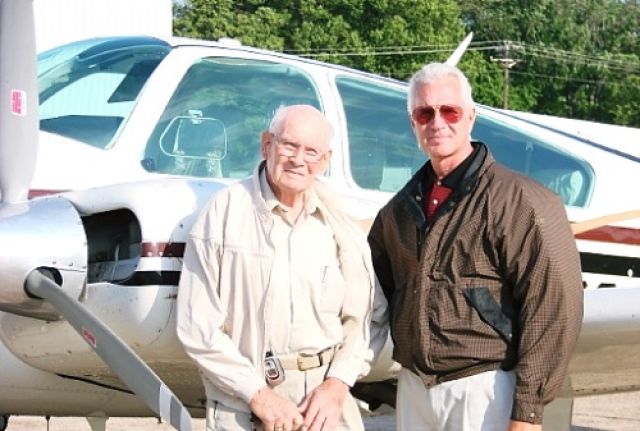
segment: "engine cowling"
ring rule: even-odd
[[[53,308],[39,299],[29,296],[25,290],[25,278],[36,268],[50,268],[58,284],[72,297],[79,298],[85,284],[87,268],[87,241],[81,218],[74,206],[66,199],[60,196],[53,196],[0,207],[0,294],[0,310],[21,315],[55,321],[59,316]]]

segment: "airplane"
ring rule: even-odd
[[[625,146],[628,148],[624,151],[633,153],[635,148],[640,140],[640,128],[583,120],[547,115],[538,114],[527,112],[502,110],[507,114],[541,126],[550,128],[558,132],[580,137],[601,145],[608,146],[611,141],[614,140],[619,142],[618,146]]]
[[[9,415],[86,416],[93,431],[105,430],[108,417],[160,416],[177,429],[188,429],[189,417],[204,417],[204,393],[197,370],[183,352],[175,335],[175,299],[186,237],[199,209],[215,192],[250,174],[259,159],[258,138],[277,106],[304,102],[320,108],[334,125],[333,156],[325,181],[337,187],[355,217],[368,221],[426,160],[414,141],[406,112],[406,83],[308,59],[248,47],[230,39],[214,42],[180,38],[112,37],[75,42],[40,54],[36,65],[27,32],[31,1],[1,0],[0,5],[0,163],[0,236],[4,246],[0,254],[0,429],[6,429]],[[579,234],[575,237],[581,253],[585,284],[585,320],[561,398],[545,411],[545,429],[569,429],[572,397],[640,389],[640,326],[637,310],[640,300],[640,226],[626,211],[640,207],[639,196],[623,192],[624,185],[637,182],[640,156],[635,149],[596,145],[592,141],[520,119],[496,109],[480,105],[473,137],[487,142],[497,159],[511,168],[535,178],[560,195]],[[393,368],[387,347],[365,381],[385,380]],[[39,83],[28,80],[37,74]],[[4,84],[9,77],[18,83]]]

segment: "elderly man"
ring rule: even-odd
[[[407,184],[376,216],[369,238],[375,270],[390,305],[391,332],[395,344],[394,357],[403,367],[399,376],[397,406],[397,430],[489,430],[493,431],[540,430],[544,405],[552,400],[559,391],[581,325],[583,297],[579,255],[561,200],[541,185],[498,164],[484,144],[469,140],[476,114],[469,84],[462,72],[454,67],[436,63],[423,67],[410,81],[408,104],[411,124],[420,146],[430,159]]]
[[[359,410],[348,389],[369,368],[369,325],[374,289],[374,278],[367,242],[358,226],[342,213],[332,192],[317,180],[329,163],[332,128],[322,113],[309,105],[281,107],[275,114],[268,129],[262,136],[261,148],[263,160],[252,177],[216,194],[197,220],[187,243],[178,297],[177,333],[186,351],[199,367],[207,394],[207,430],[251,430],[262,426],[266,431],[364,429]]]

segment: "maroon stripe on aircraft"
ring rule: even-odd
[[[141,257],[183,257],[185,248],[185,243],[176,243],[154,242],[143,242],[142,245],[142,250]]]
[[[611,226],[603,226],[598,228],[575,235],[576,239],[623,244],[636,245],[640,245],[640,229]]]
[[[30,189],[28,193],[28,199],[59,193],[66,191],[67,190],[62,190],[40,189]]]

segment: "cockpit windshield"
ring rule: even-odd
[[[101,149],[109,148],[121,127],[125,123],[133,108],[139,94],[150,75],[170,50],[170,46],[164,41],[147,37],[119,37],[117,38],[98,38],[64,45],[42,53],[38,57],[38,76],[40,107],[40,130],[52,133],[76,140]]]

